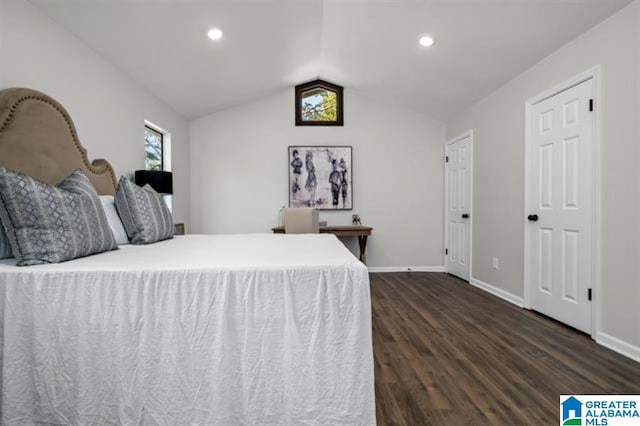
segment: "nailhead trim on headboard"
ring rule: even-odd
[[[67,112],[45,95],[43,97],[32,94],[19,97],[11,104],[8,114],[0,126],[0,134],[11,124],[15,117],[16,112],[22,103],[29,101],[36,101],[44,103],[55,109],[61,116],[64,120],[72,137],[75,147],[81,155],[84,164],[88,171],[98,176],[108,174],[112,182],[114,190],[117,186],[117,183],[115,174],[110,164],[105,160],[95,160],[90,164],[86,149],[81,145],[74,125],[70,117]],[[17,90],[28,90],[33,93],[40,93],[29,89],[14,89]]]

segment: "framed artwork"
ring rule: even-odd
[[[321,80],[315,80],[295,87],[295,122],[296,126],[343,126],[343,87]]]
[[[353,206],[352,163],[352,146],[288,146],[289,187],[289,207],[311,207],[323,210],[352,210]]]

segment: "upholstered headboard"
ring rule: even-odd
[[[52,98],[43,93],[34,90],[22,88],[0,90],[0,166],[29,175],[38,180],[50,184],[56,184],[61,181],[76,169],[82,169],[87,175],[100,195],[114,195],[116,188],[116,177],[111,165],[106,161],[101,159],[89,162],[86,151],[80,143],[72,119],[62,105]]]

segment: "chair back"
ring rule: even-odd
[[[286,208],[284,211],[284,226],[286,234],[304,234],[319,233],[319,210],[312,208]]]

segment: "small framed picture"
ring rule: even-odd
[[[288,151],[289,185],[289,207],[311,207],[323,210],[353,210],[352,154],[352,146],[289,146]]]

